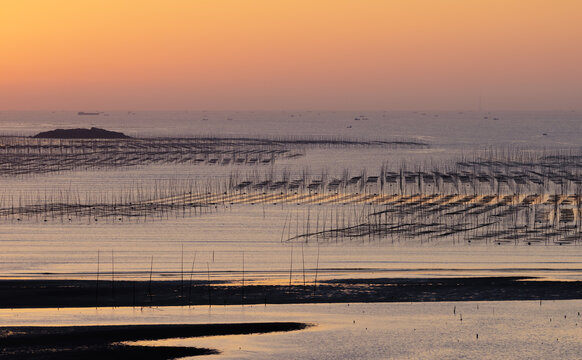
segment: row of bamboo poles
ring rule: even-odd
[[[304,138],[228,138],[208,137],[181,139],[172,138],[162,139],[85,140],[75,139],[47,139],[16,137],[0,137],[0,175],[8,176],[34,174],[75,170],[140,166],[155,164],[196,164],[219,165],[269,165],[281,158],[294,158],[302,156],[307,148],[366,147],[399,148],[404,147],[428,147],[428,144],[411,140],[401,140],[379,141],[320,137]]]

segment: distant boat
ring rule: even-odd
[[[102,113],[98,112],[78,112],[78,115],[99,115]]]

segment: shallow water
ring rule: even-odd
[[[504,358],[521,359],[577,359],[582,349],[582,317],[578,314],[582,309],[582,300],[543,302],[534,301],[412,303],[270,305],[266,306],[190,307],[67,309],[38,309],[0,310],[0,322],[5,326],[44,325],[149,324],[290,321],[306,322],[316,325],[305,330],[283,333],[225,336],[138,342],[138,344],[211,347],[223,352],[211,357],[219,359],[355,359],[383,359],[387,358],[406,359],[464,359],[469,358],[492,359]]]
[[[175,278],[191,270],[195,252],[194,277],[205,277],[208,268],[213,278],[239,280],[242,276],[244,252],[245,276],[255,280],[288,278],[290,272],[296,282],[309,281],[317,270],[322,279],[337,277],[401,277],[519,275],[566,279],[581,279],[580,246],[470,246],[442,240],[423,244],[390,238],[330,239],[322,243],[290,244],[280,240],[303,231],[306,216],[326,218],[360,211],[357,207],[270,205],[249,205],[241,204],[205,210],[203,215],[189,208],[169,214],[132,218],[81,218],[30,216],[19,221],[14,217],[0,219],[0,277],[94,278],[98,271],[105,276],[112,271],[113,261],[117,278],[148,278],[152,255],[154,277]],[[97,169],[1,178],[0,204],[45,202],[51,199],[76,197],[88,202],[98,202],[141,190],[147,197],[154,189],[172,184],[178,188],[194,180],[196,190],[204,190],[206,184],[212,183],[222,190],[233,171],[242,178],[255,175],[259,178],[288,171],[292,178],[308,168],[314,179],[325,173],[328,177],[339,176],[345,170],[354,176],[366,169],[369,175],[377,175],[383,162],[398,167],[405,163],[413,169],[416,164],[432,165],[490,147],[497,149],[520,146],[541,151],[545,149],[574,149],[582,135],[581,115],[575,112],[514,112],[492,113],[463,112],[200,112],[107,112],[98,116],[80,116],[73,112],[0,112],[0,133],[26,135],[59,127],[81,127],[96,126],[125,132],[133,136],[199,136],[318,137],[364,139],[416,139],[428,142],[431,148],[319,147],[308,149],[302,158],[278,160],[274,165],[241,166],[177,165],[153,165],[114,169]],[[363,116],[368,120],[354,120]]]
[[[148,279],[152,268],[154,279],[205,279],[241,281],[244,273],[245,281],[287,282],[290,277],[297,283],[317,279],[385,277],[529,276],[566,280],[582,280],[582,246],[468,245],[463,239],[425,242],[373,237],[292,244],[283,240],[301,232],[306,216],[332,219],[332,213],[358,213],[358,206],[314,206],[237,204],[216,206],[203,211],[188,209],[153,216],[113,218],[30,216],[20,220],[5,216],[0,222],[0,278],[42,278],[123,279]],[[411,139],[429,142],[430,148],[320,147],[301,149],[302,157],[278,160],[272,165],[152,165],[115,169],[107,168],[1,178],[0,205],[38,202],[73,197],[92,203],[131,194],[138,189],[150,197],[154,190],[171,183],[174,188],[184,189],[193,182],[198,191],[213,183],[221,190],[232,173],[258,178],[290,172],[292,179],[307,170],[313,178],[341,176],[345,170],[352,176],[367,170],[369,175],[377,175],[383,163],[393,168],[438,168],[450,160],[487,150],[494,151],[522,148],[536,151],[577,150],[582,133],[582,115],[575,112],[503,112],[499,113],[455,112],[375,112],[110,112],[97,116],[79,116],[73,112],[0,112],[0,134],[28,136],[47,129],[96,126],[124,132],[132,136],[168,137],[175,136],[294,137],[368,139]],[[582,301],[526,302],[490,302],[267,305],[263,306],[85,309],[1,309],[1,325],[59,325],[192,323],[270,321],[303,321],[317,325],[306,330],[288,333],[167,340],[155,344],[187,345],[217,348],[223,352],[218,359],[353,359],[385,359],[550,358],[577,359],[582,351],[579,326]]]
[[[536,276],[555,279],[582,280],[582,246],[471,245],[437,242],[425,244],[392,242],[389,238],[379,239],[327,240],[323,242],[293,243],[281,242],[282,231],[286,218],[293,212],[298,212],[301,220],[305,210],[292,205],[283,206],[236,205],[201,215],[185,215],[119,221],[115,219],[96,223],[90,220],[69,222],[65,219],[54,219],[49,222],[38,222],[0,224],[0,272],[4,278],[72,278],[95,279],[98,271],[102,279],[111,278],[112,266],[116,279],[148,279],[153,255],[153,279],[179,279],[182,275],[189,279],[192,268],[194,280],[206,280],[208,268],[213,280],[241,281],[243,266],[246,280],[288,280],[290,272],[294,281],[303,282],[304,274],[307,282],[314,281],[316,270],[319,280],[335,278],[494,276]],[[297,231],[295,224],[291,221],[291,233]]]

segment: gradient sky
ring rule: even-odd
[[[478,110],[480,97],[485,110],[569,110],[582,108],[582,0],[570,0],[266,0],[2,0],[0,4],[0,110],[299,110],[304,109],[337,110],[359,109],[392,110]]]

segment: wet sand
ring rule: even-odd
[[[266,285],[248,284],[243,287],[240,283],[213,283],[178,281],[114,281],[62,280],[0,280],[0,308],[41,308],[133,306],[138,307],[161,306],[215,305],[266,304],[323,303],[380,302],[472,301],[541,300],[582,299],[582,281],[558,281],[521,277],[472,277],[470,278],[455,278],[413,279],[409,278],[359,279],[348,279],[324,281],[316,284],[295,284],[291,286],[280,284]]]

